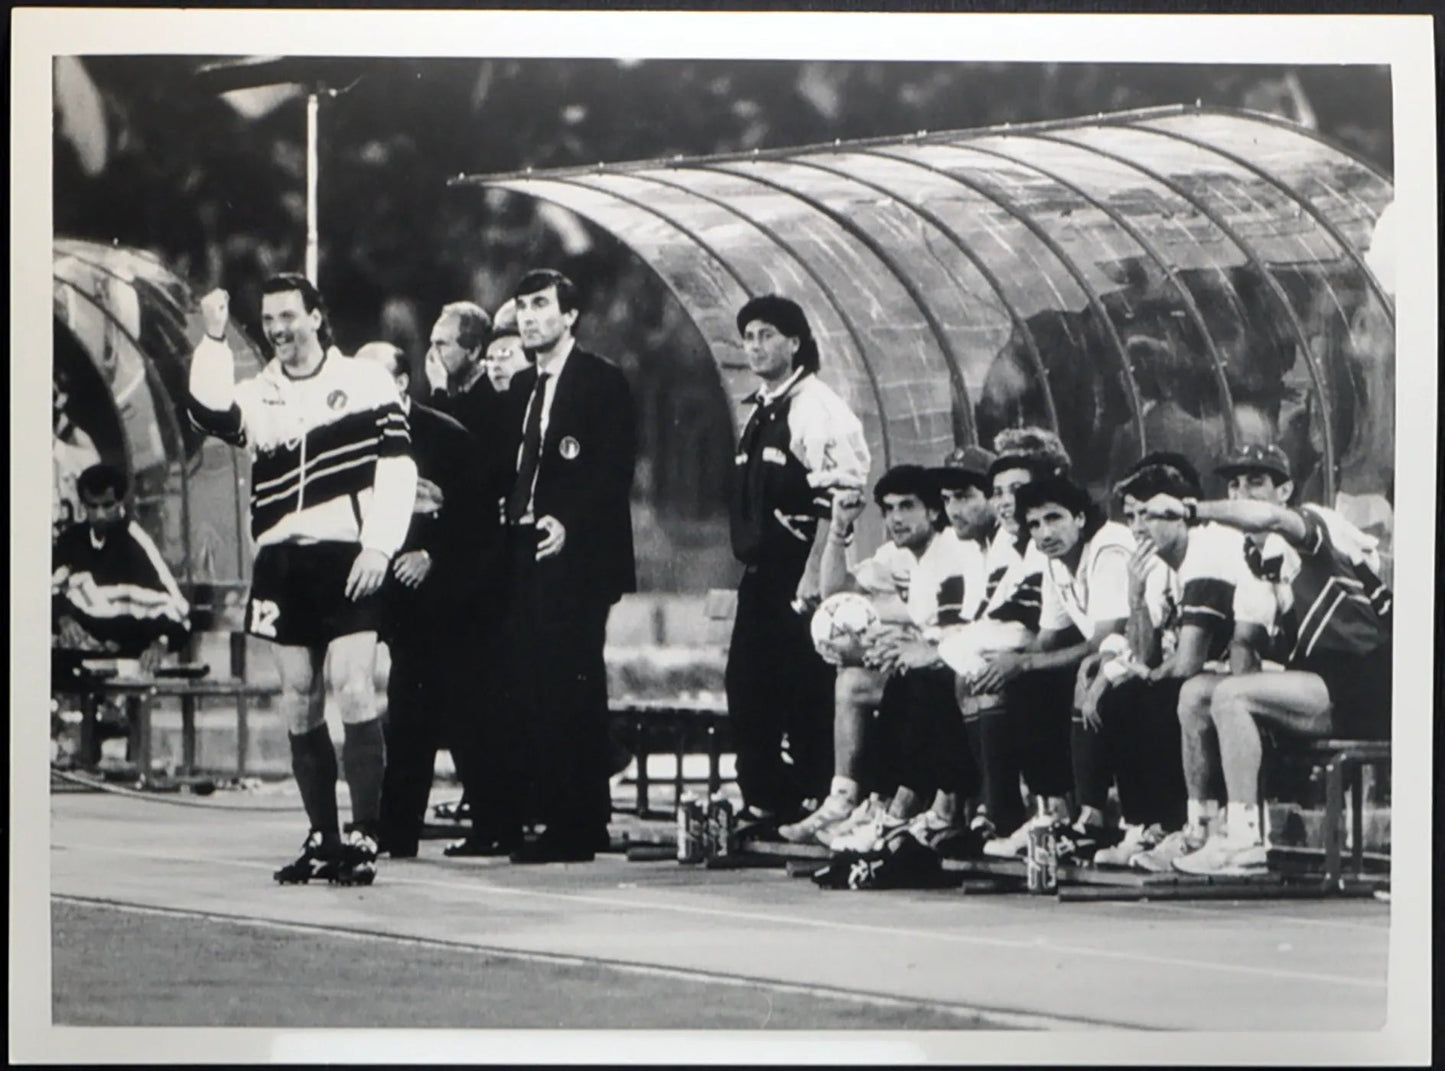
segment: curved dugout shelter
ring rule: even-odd
[[[152,257],[129,249],[80,240],[56,239],[53,248],[53,403],[57,440],[53,454],[57,484],[68,455],[80,466],[100,459],[119,466],[130,476],[132,516],[148,531],[178,581],[238,588],[249,577],[247,484],[250,466],[242,453],[201,435],[186,419],[184,401],[190,354],[202,330],[196,299],[187,284]],[[228,336],[242,374],[254,374],[262,365],[260,354],[234,320]],[[78,427],[84,450],[60,449],[61,428]]]
[[[752,387],[733,314],[749,296],[774,291],[797,299],[808,312],[823,355],[822,374],[862,416],[875,454],[875,472],[904,461],[936,462],[955,443],[989,443],[1003,427],[1033,423],[1056,429],[1075,460],[1075,474],[1098,493],[1145,450],[1182,450],[1207,474],[1220,454],[1239,442],[1277,440],[1291,457],[1302,497],[1336,504],[1369,525],[1387,514],[1393,475],[1393,303],[1363,260],[1376,221],[1394,195],[1388,176],[1312,133],[1272,117],[1213,109],[1174,107],[1045,124],[938,133],[784,150],[458,179],[556,203],[590,220],[632,248],[670,288],[710,346],[729,393],[740,398]]]

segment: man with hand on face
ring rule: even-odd
[[[299,858],[274,873],[278,883],[303,883],[322,878],[345,884],[370,884],[375,875],[385,747],[374,691],[376,641],[384,610],[378,592],[406,535],[418,489],[408,426],[392,377],[374,363],[347,358],[332,345],[320,294],[304,276],[283,273],[262,287],[262,327],[274,355],[256,377],[236,383],[233,355],[224,338],[229,318],[229,294],[213,290],[200,302],[205,334],[191,360],[187,409],[198,428],[251,452],[251,533],[258,548],[246,614],[247,632],[271,641],[282,688],[279,704],[288,721],[292,766],[311,827]],[[345,734],[343,761],[352,801],[353,830],[346,845],[341,844],[336,794],[337,761],[324,713],[329,700],[340,711]]]
[[[410,400],[406,356],[393,343],[373,342],[358,349],[356,359],[376,362],[393,379],[410,427],[412,455],[418,470],[417,493],[406,538],[392,562],[391,574],[382,590],[387,609],[379,636],[391,653],[385,734],[387,761],[381,799],[379,849],[394,858],[415,857],[433,777],[436,752],[446,741],[461,772],[467,769],[473,707],[487,681],[477,670],[480,621],[496,610],[480,597],[481,548],[493,542],[497,511],[486,500],[474,440],[455,419]]]
[[[1241,533],[1213,524],[1190,529],[1179,520],[1150,516],[1145,504],[1157,494],[1197,497],[1200,481],[1190,462],[1181,455],[1163,452],[1147,455],[1127,472],[1115,489],[1137,546],[1129,564],[1130,616],[1125,639],[1113,637],[1080,667],[1081,700],[1072,731],[1075,796],[1080,808],[1078,849],[1103,844],[1093,857],[1097,865],[1131,865],[1138,856],[1140,869],[1149,869],[1174,850],[1187,819],[1203,821],[1204,814],[1186,814],[1186,797],[1177,712],[1180,690],[1201,672],[1251,672],[1274,616],[1273,595],[1247,570]],[[1102,832],[1104,803],[1111,780],[1116,783],[1125,826],[1121,837]]]
[[[481,307],[469,301],[456,301],[443,306],[431,330],[428,352],[423,360],[431,407],[455,418],[475,436],[480,436],[484,426],[494,420],[495,400],[498,393],[488,380],[484,354],[493,322]]]
[[[809,634],[809,619],[819,600],[819,564],[827,534],[833,488],[863,489],[871,462],[860,422],[842,399],[818,378],[819,351],[803,309],[787,298],[770,295],[750,299],[738,312],[736,322],[750,367],[761,386],[743,402],[748,408],[735,457],[729,509],[732,552],[743,566],[724,682],[737,751],[737,778],[745,805],[739,824],[757,829],[802,818],[804,800],[823,796],[833,764],[830,734],[834,674],[815,652]],[[782,759],[782,736],[788,737],[791,764]]]
[[[610,809],[607,682],[603,651],[610,607],[636,584],[629,496],[636,458],[635,408],[626,378],[614,364],[578,346],[573,331],[579,315],[575,285],[558,271],[538,270],[526,273],[514,289],[519,336],[536,363],[513,376],[508,393],[521,415],[513,484],[505,502],[510,561],[507,646],[512,716],[530,735],[529,767],[534,775],[540,817],[546,828],[538,840],[520,844],[521,813],[501,836],[515,838],[514,863],[589,861],[607,844]]]

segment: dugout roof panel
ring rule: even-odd
[[[196,298],[190,287],[155,258],[130,248],[59,237],[53,244],[54,381],[55,403],[90,439],[101,458],[124,469],[130,478],[132,515],[148,531],[179,581],[237,584],[249,575],[246,528],[249,465],[245,455],[215,440],[207,440],[186,420],[184,402],[190,355],[203,330]],[[263,358],[234,320],[228,338],[243,376],[259,370]]]
[[[637,252],[675,294],[709,344],[730,391],[739,398],[753,387],[732,317],[747,297],[772,290],[797,299],[809,314],[823,357],[822,376],[853,405],[865,422],[878,467],[905,461],[936,462],[954,443],[988,442],[1003,427],[1034,423],[1057,429],[1074,458],[1076,474],[1098,492],[1146,450],[1180,449],[1208,473],[1220,453],[1241,441],[1277,440],[1290,456],[1306,498],[1386,493],[1393,471],[1393,303],[1364,261],[1376,221],[1394,196],[1389,177],[1306,129],[1260,114],[1191,107],[1171,107],[1043,124],[933,133],[799,148],[458,179],[560,204],[597,224]]]

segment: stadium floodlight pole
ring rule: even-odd
[[[359,69],[353,60],[321,57],[250,57],[205,65],[196,72],[197,80],[216,93],[281,85],[295,85],[306,91],[306,196],[305,275],[315,285],[319,285],[319,221],[318,217],[320,100],[323,96],[334,99],[349,91],[360,79]],[[340,81],[344,88],[330,88]]]
[[[307,97],[306,203],[306,226],[305,275],[319,289],[318,269],[319,249],[319,236],[317,202],[318,170],[318,130],[319,94],[314,87]]]

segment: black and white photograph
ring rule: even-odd
[[[1427,16],[1052,15],[30,8],[12,18],[10,1013],[15,1062],[1236,1063],[1413,1063],[1428,1059],[1434,646],[1438,327],[1433,21]],[[39,426],[48,372],[52,435]]]

